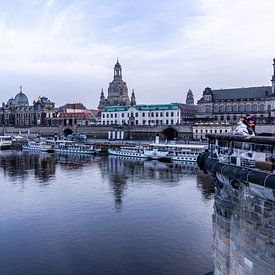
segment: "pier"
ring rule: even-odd
[[[198,166],[206,173],[212,176],[216,182],[216,192],[214,206],[213,222],[214,240],[214,274],[275,274],[275,138],[269,137],[251,137],[211,134],[207,136],[209,140],[209,149],[198,158]]]

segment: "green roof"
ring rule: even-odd
[[[109,112],[120,111],[124,111],[128,110],[130,106],[109,106],[107,107],[106,107],[101,111],[105,112]]]
[[[109,106],[104,108],[103,111],[104,112],[109,112],[122,111],[126,111],[131,107],[133,107],[138,110],[143,111],[155,111],[159,110],[160,111],[173,110],[177,110],[179,109],[179,105],[177,104],[160,104],[148,105],[142,104],[144,105],[126,106]]]

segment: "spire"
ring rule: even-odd
[[[20,88],[20,93],[22,93],[22,90],[23,86],[21,84],[19,88]]]
[[[100,98],[105,98],[103,90],[103,89],[102,87],[101,94]]]
[[[136,105],[136,101],[134,89],[132,89],[131,102],[130,102],[132,106],[135,105]]]

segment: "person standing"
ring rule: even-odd
[[[248,131],[249,135],[255,135],[255,131],[256,123],[255,119],[252,118],[250,113],[247,113],[244,122],[247,126]]]

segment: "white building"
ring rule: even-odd
[[[161,104],[157,105],[145,105],[123,106],[114,106],[106,107],[102,110],[101,115],[101,124],[104,125],[152,125],[150,126],[159,125],[175,125],[180,124],[181,119],[181,115],[180,108],[178,104]]]
[[[194,123],[192,127],[193,137],[194,140],[204,140],[208,139],[206,137],[207,134],[227,134],[232,133],[232,125],[231,125],[227,123],[215,123],[211,122],[209,123]]]

